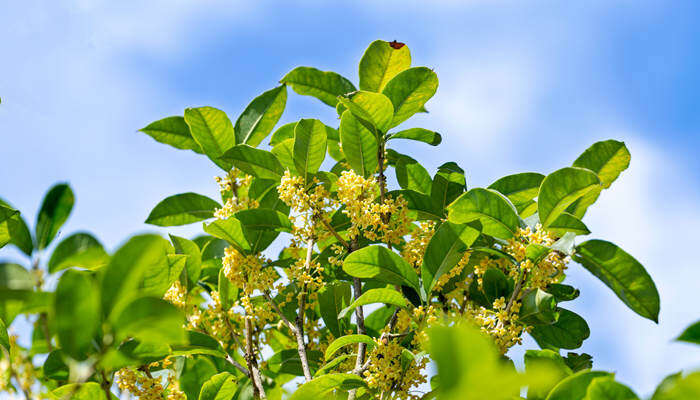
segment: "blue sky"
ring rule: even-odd
[[[607,137],[625,141],[632,152],[632,164],[585,218],[594,236],[616,242],[645,264],[661,292],[662,308],[659,326],[634,315],[604,286],[579,266],[572,265],[568,276],[583,292],[572,308],[588,319],[592,333],[582,349],[594,355],[595,367],[617,371],[620,380],[633,386],[641,394],[648,394],[662,377],[681,368],[700,368],[700,350],[671,340],[688,324],[700,317],[696,293],[700,276],[694,251],[700,200],[700,114],[696,100],[700,89],[699,4],[695,2],[607,1],[573,2],[449,1],[283,2],[188,1],[114,2],[81,0],[4,2],[0,16],[0,161],[0,196],[8,199],[32,221],[45,190],[56,181],[70,181],[78,201],[64,232],[90,229],[112,250],[130,234],[154,229],[142,223],[152,207],[167,195],[190,191],[216,196],[215,167],[202,157],[161,145],[136,130],[161,117],[181,114],[185,107],[207,105],[222,108],[234,120],[252,98],[275,85],[284,74],[299,64],[337,71],[356,82],[358,61],[369,42],[378,38],[403,41],[411,48],[414,64],[434,67],[441,81],[438,93],[428,106],[432,113],[412,119],[411,125],[439,130],[445,139],[439,148],[401,144],[400,151],[424,157],[430,170],[447,161],[456,161],[467,171],[469,186],[485,186],[502,175],[524,171],[550,172],[571,163],[589,144]],[[313,116],[335,125],[334,112],[313,99],[291,95],[282,122]],[[3,250],[0,258],[16,257],[15,253]],[[180,233],[195,233],[196,228],[175,229]]]

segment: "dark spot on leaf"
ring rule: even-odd
[[[398,42],[395,40],[391,42],[389,42],[389,44],[392,48],[397,50],[400,49],[405,46],[405,43],[399,42]]]

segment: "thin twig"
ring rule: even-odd
[[[321,217],[320,219],[328,231],[332,233],[337,240],[347,249],[351,248],[350,247],[350,244],[342,238],[339,234],[328,222],[324,217]]]
[[[515,301],[517,296],[518,296],[521,289],[524,276],[524,269],[521,267],[518,275],[516,284],[513,292],[509,300],[505,309],[506,313],[508,313],[512,307],[512,306]]]
[[[247,316],[245,317],[246,345],[246,360],[252,377],[254,393],[254,398],[266,399],[266,397],[256,359],[253,349],[252,326],[252,320]]]
[[[271,296],[268,290],[263,291],[264,296],[275,311],[279,315],[282,320],[292,332],[296,335],[296,326],[286,317],[277,304]]]
[[[304,313],[306,302],[306,297],[307,285],[305,283],[299,296],[299,311],[296,320],[296,331],[294,332],[297,340],[297,347],[304,375],[307,382],[312,380],[312,377],[309,366],[304,335]],[[307,242],[307,252],[305,262],[306,273],[309,273],[312,256],[313,254],[314,238],[310,237]]]

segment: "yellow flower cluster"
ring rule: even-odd
[[[293,233],[298,241],[303,241],[311,237],[316,237],[318,241],[329,234],[321,229],[316,223],[319,218],[326,218],[326,214],[333,209],[335,203],[327,189],[314,177],[311,187],[307,189],[304,185],[304,178],[300,176],[292,176],[288,170],[287,170],[281,180],[280,184],[277,188],[281,200],[291,208],[296,215],[289,216],[294,224],[294,229]]]
[[[323,278],[322,273],[324,269],[320,263],[312,260],[307,270],[305,262],[305,259],[299,259],[288,269],[289,277],[290,279],[302,285],[306,285],[308,292],[316,292],[323,284]]]
[[[402,356],[403,351],[409,352],[395,341],[384,341],[377,338],[375,347],[369,356],[370,362],[367,370],[363,374],[369,387],[389,395],[387,398],[418,400],[420,396],[409,392],[412,388],[417,386],[426,382],[426,377],[422,372],[425,368],[428,360],[424,358],[419,361],[415,359],[405,360],[406,365],[402,368],[402,359],[412,356]]]
[[[422,264],[425,251],[435,231],[435,221],[429,221],[421,221],[419,226],[415,226],[409,235],[409,238],[406,242],[401,252],[402,257],[415,268],[417,272],[420,272],[420,267]]]
[[[20,389],[28,393],[32,393],[34,385],[37,380],[36,371],[31,361],[31,355],[17,345],[18,335],[10,334],[9,339],[10,346],[9,357],[3,357],[3,352],[0,352],[0,392],[5,391],[15,391],[10,380],[14,377],[18,384]]]
[[[547,246],[551,246],[557,239],[538,224],[533,231],[530,227],[517,230],[515,237],[509,240],[503,250],[512,255],[517,261],[521,263],[521,267],[528,276],[528,285],[532,288],[540,288],[544,289],[548,284],[558,282],[563,278],[563,273],[571,259],[556,251],[552,251],[535,265],[529,260],[525,260],[525,253],[528,244],[537,244]],[[514,276],[517,272],[513,272],[510,276]]]
[[[232,216],[237,212],[243,210],[257,208],[259,207],[259,203],[256,200],[247,198],[241,200],[235,197],[232,197],[227,199],[227,200],[222,208],[215,210],[214,215],[216,218],[221,220],[226,219]]]
[[[506,311],[507,305],[507,300],[502,297],[495,300],[493,304],[494,310],[489,310],[483,307],[476,307],[470,304],[465,311],[465,316],[475,321],[482,331],[491,337],[498,347],[502,354],[506,353],[510,347],[522,343],[522,334],[527,328],[518,321],[521,304],[517,301],[513,302],[510,309]]]
[[[440,276],[437,281],[433,289],[438,292],[442,291],[443,286],[449,282],[453,278],[461,274],[464,269],[468,264],[471,257],[471,251],[466,251],[458,263],[449,271]]]
[[[272,288],[278,277],[276,271],[272,268],[265,268],[264,264],[270,262],[260,254],[252,255],[245,255],[241,253],[233,247],[227,247],[222,262],[224,275],[231,281],[233,285],[243,290],[245,294],[250,295],[256,290],[266,290]]]
[[[164,294],[163,299],[167,301],[180,308],[185,308],[186,304],[186,300],[187,294],[186,288],[181,284],[179,280],[176,280]]]
[[[394,244],[399,244],[410,231],[411,222],[408,216],[407,202],[400,196],[394,199],[389,197],[385,198],[383,203],[374,202],[379,193],[379,185],[374,177],[364,178],[351,171],[343,171],[337,182],[338,188],[338,198],[341,204],[345,206],[344,213],[350,218],[352,225],[348,230],[349,238],[356,238],[362,232],[364,236],[371,240],[380,240],[385,243]]]
[[[123,368],[116,372],[115,376],[118,387],[122,391],[126,391],[139,398],[141,400],[162,400],[162,396],[164,389],[159,378],[155,378],[149,377],[142,373],[135,371],[130,368]]]

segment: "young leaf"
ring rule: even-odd
[[[107,263],[110,258],[98,240],[88,233],[77,233],[68,237],[58,244],[53,252],[48,264],[49,273],[52,273],[65,268],[74,267],[89,269],[99,268]]]
[[[172,116],[156,121],[141,129],[140,131],[150,136],[158,142],[169,145],[178,149],[189,150],[202,154],[203,152],[200,146],[193,138],[190,132],[190,129],[182,116]]]
[[[289,397],[289,400],[306,400],[319,399],[330,394],[335,390],[348,390],[367,386],[366,382],[360,377],[354,374],[340,373],[334,373],[321,376],[303,384]]]
[[[428,244],[425,251],[421,268],[421,276],[426,293],[430,293],[440,277],[445,273],[449,272],[460,260],[466,251],[480,235],[480,231],[474,227],[466,224],[457,224],[447,221],[441,224],[438,228]]]
[[[268,151],[252,147],[247,144],[238,144],[227,151],[221,157],[225,162],[230,164],[244,172],[257,178],[273,180],[279,180],[284,173],[284,169],[282,165],[275,155]]]
[[[544,175],[537,173],[519,173],[502,177],[487,187],[495,190],[506,196],[515,205],[526,203],[538,196],[540,186],[545,177]]]
[[[440,134],[436,132],[421,128],[412,128],[400,131],[393,134],[387,140],[396,139],[405,139],[418,141],[426,143],[432,146],[436,146],[440,144],[442,140],[442,138]]]
[[[388,130],[391,126],[394,110],[390,99],[383,94],[370,92],[362,91],[353,92],[339,98],[340,102],[369,130],[378,138],[382,137]]]
[[[586,400],[639,400],[639,397],[628,387],[620,383],[615,381],[613,377],[599,377],[593,379],[587,389]]]
[[[595,378],[604,377],[613,377],[611,373],[600,371],[582,371],[566,378],[557,384],[547,396],[547,400],[582,400],[586,397],[587,389],[588,387]]]
[[[320,121],[313,119],[302,119],[297,124],[295,128],[294,147],[293,146],[294,161],[297,172],[301,175],[315,174],[318,170],[325,158],[327,142],[327,133],[325,125]]]
[[[376,345],[375,341],[370,337],[366,335],[358,334],[352,334],[348,335],[342,336],[332,342],[327,348],[325,354],[325,360],[327,361],[341,348],[348,345],[352,344],[361,343],[365,343],[371,347]]]
[[[284,76],[280,82],[285,84],[289,84],[295,92],[301,95],[307,95],[315,97],[331,107],[335,107],[338,102],[337,97],[357,90],[349,80],[334,72],[326,72],[310,67],[297,67]]]
[[[389,81],[402,71],[410,67],[411,61],[411,56],[408,47],[402,44],[399,46],[393,46],[388,42],[381,40],[377,40],[372,42],[364,54],[359,65],[360,89],[375,92],[381,92]]]
[[[693,324],[687,327],[684,331],[676,340],[678,341],[682,341],[696,344],[700,344],[700,321],[698,321]]]
[[[425,67],[415,67],[404,70],[398,74],[388,82],[382,91],[392,102],[394,110],[394,115],[391,123],[391,127],[397,126],[422,109],[424,105],[436,92],[438,85],[438,78],[434,71]]]
[[[419,291],[419,282],[418,277],[413,269],[402,257],[383,246],[374,245],[363,248],[352,253],[345,259],[342,267],[345,272],[354,277],[361,278],[372,278],[382,282],[398,285],[405,285]]]
[[[230,400],[236,393],[238,387],[236,378],[228,372],[222,372],[213,376],[209,380],[205,382],[201,389],[198,400]]]
[[[482,232],[500,239],[507,239],[512,237],[519,225],[519,221],[518,216],[508,201],[497,192],[489,189],[478,188],[474,188],[463,194],[448,206],[448,217],[451,222],[458,223],[465,223],[478,220],[482,223]]]
[[[349,283],[340,281],[335,281],[323,286],[318,293],[318,299],[320,315],[327,327],[335,337],[340,337],[342,334],[341,326],[338,320],[338,315],[344,307],[350,304],[351,294],[351,288]]]
[[[367,177],[375,173],[378,167],[378,159],[377,155],[378,147],[377,141],[375,135],[371,132],[349,111],[345,111],[342,116],[339,130],[342,147],[348,163],[357,174],[362,176]]]
[[[658,292],[652,279],[644,268],[637,260],[614,244],[606,241],[598,240],[590,240],[577,246],[574,259],[609,287],[632,310],[642,316],[658,323],[658,317],[660,305]]]
[[[236,140],[236,144],[246,144],[256,148],[271,131],[279,120],[284,110],[286,104],[287,96],[286,86],[282,85],[265,92],[254,99],[245,109],[236,122],[234,129]]]
[[[466,180],[463,169],[453,162],[449,162],[440,166],[433,179],[430,196],[436,208],[440,210],[443,210],[466,190]]]
[[[99,293],[95,283],[88,273],[74,270],[68,270],[61,276],[56,289],[54,312],[56,328],[61,349],[68,355],[77,360],[85,360],[92,348],[93,337],[97,332],[101,322],[99,302]]]
[[[57,184],[50,189],[45,196],[37,218],[36,231],[36,239],[38,249],[46,248],[54,238],[71,213],[74,203],[74,194],[70,187],[66,184]]]
[[[159,226],[175,226],[184,225],[212,218],[216,209],[222,207],[219,203],[205,196],[195,193],[189,192],[171,196],[166,198],[156,205],[149,215],[145,222],[146,223]]]
[[[590,333],[589,327],[584,319],[575,313],[566,309],[558,308],[559,317],[555,323],[550,325],[537,325],[532,328],[531,335],[542,348],[552,348],[575,349],[581,347],[583,341],[589,337]]]
[[[570,204],[590,191],[600,187],[600,181],[595,173],[587,169],[571,167],[567,167],[556,171],[547,176],[542,182],[539,192],[538,201],[538,214],[543,226],[547,228],[565,211]]]
[[[163,299],[151,297],[142,297],[133,301],[126,306],[115,321],[114,327],[117,334],[117,338],[122,339],[126,337],[131,337],[145,343],[185,344],[186,340],[185,332],[182,327],[185,319],[181,311],[171,304]]]
[[[408,303],[404,296],[399,292],[393,289],[383,288],[376,289],[372,289],[368,290],[347,307],[338,314],[338,317],[342,319],[356,308],[368,304],[380,303],[394,305],[400,307],[406,307]]]
[[[201,148],[206,155],[218,166],[227,172],[232,166],[219,158],[225,153],[225,152],[236,144],[233,126],[231,122],[224,112],[212,107],[200,107],[198,108],[189,108],[185,110],[184,118],[190,130],[191,135]]]

